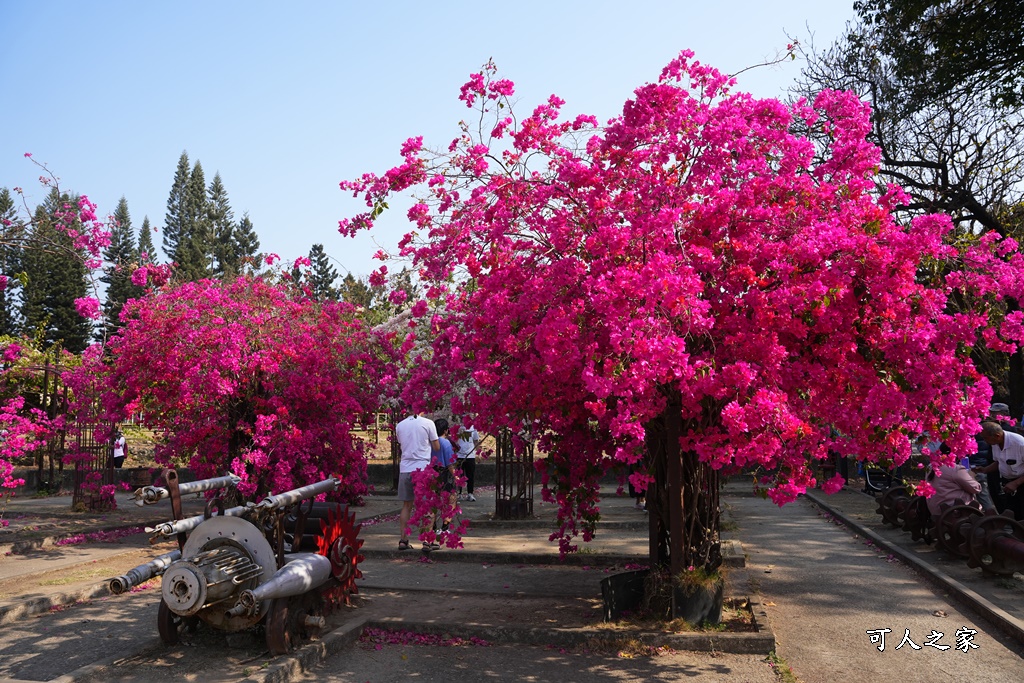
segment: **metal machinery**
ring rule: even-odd
[[[1008,512],[1001,515],[986,515],[973,507],[961,505],[945,508],[937,518],[931,517],[929,527],[924,520],[929,518],[920,512],[925,505],[924,497],[910,495],[905,487],[897,486],[886,490],[879,501],[878,512],[885,522],[911,532],[914,539],[930,543],[933,530],[939,547],[949,555],[963,558],[971,568],[980,568],[987,574],[1007,576],[1024,570],[1024,526]]]
[[[203,514],[183,519],[180,496],[233,487],[240,481],[234,475],[180,484],[173,469],[165,472],[167,487],[145,487],[135,492],[137,505],[153,504],[170,497],[174,519],[146,531],[152,534],[151,543],[175,536],[180,547],[109,581],[109,591],[118,595],[154,577],[162,576],[162,592],[157,621],[160,638],[168,645],[178,644],[181,633],[194,630],[201,621],[223,631],[235,632],[264,623],[268,648],[274,654],[285,654],[304,638],[315,638],[326,624],[325,615],[359,591],[354,581],[362,576],[357,564],[363,560],[355,515],[340,503],[314,503],[314,497],[336,490],[338,483],[334,478],[268,497],[259,502],[227,508],[220,497],[210,499]]]

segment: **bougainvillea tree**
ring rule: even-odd
[[[786,104],[733,91],[733,81],[683,53],[625,103],[622,115],[602,126],[591,116],[560,120],[561,99],[553,96],[522,120],[511,113],[513,86],[489,65],[462,87],[460,99],[476,114],[446,150],[431,152],[415,137],[402,147],[403,163],[380,176],[369,174],[341,186],[366,199],[368,211],[339,225],[344,234],[372,226],[391,194],[418,187],[420,201],[408,211],[415,228],[399,244],[399,255],[411,257],[442,315],[436,314],[433,367],[473,380],[451,410],[477,414],[477,428],[526,430],[540,441],[545,492],[560,504],[562,548],[569,550],[573,536],[593,534],[599,477],[611,466],[645,462],[632,481],[647,490],[652,519],[652,560],[679,572],[693,566],[713,571],[719,563],[716,471],[755,467],[770,498],[782,505],[816,483],[813,464],[833,450],[865,460],[900,463],[911,453],[908,437],[927,431],[951,444],[954,456],[971,451],[977,418],[986,410],[991,388],[969,361],[970,348],[981,341],[1012,347],[1024,339],[1019,313],[991,328],[984,301],[1024,290],[1023,265],[1015,243],[993,235],[959,250],[943,242],[951,221],[935,214],[897,225],[890,212],[902,192],[876,186],[878,151],[867,142],[869,107],[847,93],[824,92],[812,103]],[[918,269],[938,258],[957,265],[941,283],[918,279]],[[946,298],[963,294],[979,305],[968,312],[948,313]],[[795,121],[814,132],[820,146],[793,133]],[[822,484],[827,492],[843,485],[837,477]],[[423,396],[413,380],[408,396]]]
[[[107,358],[94,350],[85,366],[96,387],[106,387],[102,404],[108,417],[115,420],[137,413],[164,438],[155,455],[162,464],[188,464],[199,478],[219,476],[230,470],[242,478],[239,491],[247,496],[290,489],[335,475],[342,480],[341,496],[353,501],[366,492],[366,462],[361,442],[350,431],[360,415],[379,408],[382,389],[393,385],[387,379],[392,347],[367,330],[347,303],[315,302],[289,286],[271,283],[260,278],[241,277],[227,282],[207,280],[168,287],[145,298],[129,301],[122,314],[124,328],[107,344]]]
[[[45,447],[47,440],[65,428],[65,420],[53,396],[42,388],[50,366],[56,371],[78,363],[71,355],[55,347],[44,350],[38,339],[3,337],[0,341],[0,488],[13,488],[23,484],[24,480],[13,477],[14,463],[23,462],[26,456]],[[59,180],[46,165],[33,159],[31,153],[24,153],[25,157],[41,171],[38,182],[54,200],[34,212],[28,205],[26,194],[21,187],[13,187],[13,196],[4,191],[8,199],[20,198],[22,206],[20,213],[13,203],[0,215],[0,247],[11,252],[27,248],[59,254],[82,261],[86,268],[95,271],[101,263],[102,250],[110,244],[110,231],[96,213],[96,206],[86,195],[70,196],[61,191]],[[26,274],[4,270],[0,275],[0,291],[11,297],[15,290],[26,286]],[[94,297],[83,297],[74,301],[77,312],[84,317],[95,319],[98,300]],[[44,221],[53,231],[36,231],[39,221]],[[8,259],[4,265],[9,268],[16,264],[17,260]],[[39,403],[44,397],[51,402],[46,405]],[[43,462],[39,458],[40,474]]]

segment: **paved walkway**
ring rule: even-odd
[[[119,496],[120,510],[104,516],[75,515],[68,498],[16,499],[6,509],[12,532],[0,536],[9,554],[20,537],[32,535],[31,548],[0,558],[0,675],[43,681],[74,670],[66,680],[151,680],[156,660],[169,680],[198,675],[206,680],[298,681],[303,668],[322,680],[402,680],[412,674],[424,680],[447,680],[454,671],[502,679],[564,680],[575,677],[597,680],[775,680],[763,655],[675,652],[661,657],[626,660],[588,650],[586,643],[601,634],[594,606],[600,602],[600,579],[632,562],[644,564],[647,548],[646,516],[627,498],[605,489],[598,538],[568,563],[559,563],[557,548],[547,540],[555,509],[535,498],[535,520],[492,522],[493,490],[478,491],[478,502],[463,505],[473,525],[463,549],[438,551],[425,558],[419,551],[397,552],[397,500],[392,496],[373,496],[357,512],[365,542],[360,585],[365,604],[328,636],[291,657],[267,659],[259,644],[225,650],[223,644],[190,648],[188,658],[176,657],[156,642],[152,611],[156,592],[105,598],[96,577],[76,581],[73,576],[83,565],[116,566],[120,572],[163,551],[149,546],[143,533],[77,545],[53,545],[54,538],[71,533],[150,526],[169,519],[169,503],[140,508]],[[778,651],[803,681],[878,680],[1006,680],[1006,672],[1020,670],[1020,642],[1012,637],[1024,607],[1024,594],[1016,581],[987,578],[958,561],[948,561],[900,531],[883,529],[872,498],[848,489],[828,498],[814,493],[783,509],[750,494],[750,481],[735,480],[723,490],[725,537],[741,541],[749,567],[731,571],[729,593],[736,596],[760,594]],[[352,645],[367,620],[421,633],[482,634],[497,642],[518,642],[520,646],[471,649],[452,647],[425,648],[407,643]],[[26,597],[65,605],[91,597],[95,602],[40,619],[24,619]],[[954,645],[956,630],[973,629],[978,650],[938,650],[923,645],[932,630],[944,633],[939,645]],[[101,632],[118,653],[90,670],[87,638]],[[884,652],[879,652],[866,630],[889,628]],[[545,622],[560,612],[576,620],[574,630]],[[53,574],[72,577],[58,588],[32,581]],[[899,646],[906,628],[921,651]],[[926,576],[909,569],[916,555],[927,565]],[[185,500],[188,511],[199,511],[202,500]],[[124,651],[141,647],[144,654],[127,658]],[[811,504],[812,496],[830,508],[825,512]],[[4,595],[4,582],[23,586]],[[215,676],[208,667],[223,660]]]
[[[839,516],[819,510],[807,496],[781,509],[759,498],[734,491],[724,499],[748,558],[748,571],[759,592],[778,642],[777,651],[803,683],[832,683],[844,681],[1006,681],[1009,673],[1021,670],[1021,644],[1006,636],[990,620],[991,614],[973,609],[959,599],[953,586],[936,587],[899,558],[907,549],[901,538],[890,547],[864,534],[865,529],[839,526]],[[856,492],[845,492],[824,500],[862,515],[866,502]],[[957,649],[958,632],[968,634],[977,649],[968,646],[966,652]],[[872,643],[869,632],[887,628],[883,651],[878,649],[882,642]],[[996,589],[997,580],[985,579],[978,590]],[[931,642],[945,650],[925,645],[938,633],[943,634]],[[1022,601],[1019,591],[1011,600],[1018,606]],[[901,644],[908,630],[912,643]],[[866,517],[866,527],[874,523]]]

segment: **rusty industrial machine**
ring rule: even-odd
[[[933,533],[938,546],[950,556],[963,558],[971,568],[980,568],[986,574],[1008,576],[1024,571],[1024,526],[1008,512],[1001,515],[987,514],[972,506],[960,505],[945,508],[937,518],[926,514],[926,503],[924,497],[911,495],[904,486],[895,486],[886,490],[879,500],[877,512],[885,522],[911,533],[913,539],[931,543]]]
[[[259,502],[226,508],[222,495],[210,498],[202,515],[183,518],[180,496],[223,489],[232,490],[239,480],[234,475],[180,484],[173,469],[164,473],[166,487],[143,487],[134,494],[139,506],[170,498],[174,519],[146,531],[152,534],[151,543],[175,537],[180,547],[109,581],[109,591],[118,595],[154,577],[163,577],[157,623],[160,638],[168,645],[178,644],[182,634],[196,629],[200,622],[230,633],[264,624],[268,649],[274,654],[288,653],[303,639],[315,638],[326,624],[326,616],[358,591],[355,581],[362,576],[357,566],[363,559],[354,512],[350,514],[346,505],[313,501],[319,495],[335,491],[339,482],[333,478],[265,498]]]

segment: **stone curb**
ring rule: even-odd
[[[442,550],[432,551],[430,555],[437,553],[437,562],[449,562],[503,565],[513,564],[522,565],[544,565],[578,567],[583,566],[608,567],[630,564],[645,564],[649,558],[632,555],[605,553],[574,553],[561,558],[554,554],[523,552],[513,553],[493,551]],[[364,547],[360,552],[366,558],[390,560],[409,559],[422,555],[423,551],[414,548],[408,551],[367,549]],[[745,556],[738,541],[722,541],[723,565],[731,567],[745,567]]]
[[[36,538],[0,543],[0,556],[11,554],[16,555],[53,546],[60,541],[78,535],[105,532],[111,533],[129,529],[142,528],[155,525],[162,522],[149,520],[128,524],[108,526],[102,525],[91,528],[80,529],[75,531],[40,536]]]
[[[847,516],[821,499],[818,494],[808,491],[805,496],[817,506],[839,519],[846,525],[860,534],[871,539],[872,542],[890,552],[940,588],[951,591],[957,598],[977,611],[985,618],[995,625],[1005,634],[1020,643],[1024,643],[1024,623],[1000,608],[987,599],[937,568],[933,567],[900,546],[892,543],[875,532]]]
[[[456,624],[408,621],[398,618],[367,621],[367,627],[467,638],[477,638],[499,644],[515,644],[563,647],[591,646],[619,647],[629,642],[638,641],[645,645],[697,652],[718,652],[732,654],[769,654],[776,646],[775,636],[768,625],[763,607],[757,599],[749,598],[750,605],[758,631],[750,633],[666,633],[653,631],[615,632],[590,629],[539,628],[524,626],[500,626],[490,627]]]
[[[107,581],[103,581],[77,591],[70,592],[56,593],[29,599],[19,603],[0,605],[0,625],[8,623],[49,611],[55,608],[63,607],[90,600],[110,596]]]
[[[119,661],[131,657],[140,656],[147,652],[154,651],[164,646],[158,637],[154,637],[143,644],[136,650],[130,654],[121,653],[115,654],[91,663],[49,681],[46,683],[86,683],[92,681],[104,681],[108,679],[108,669],[113,666]]]

